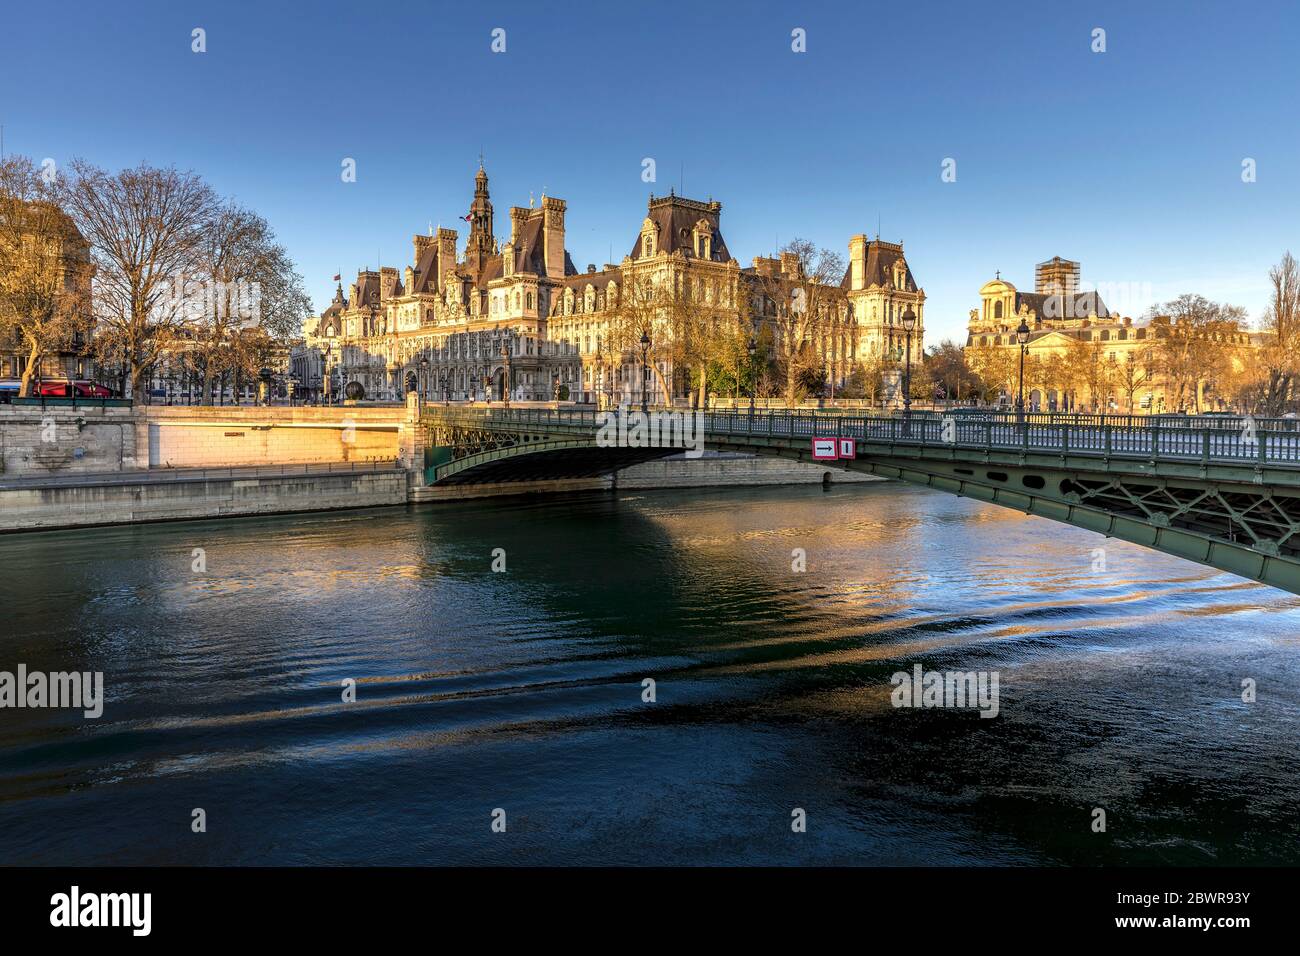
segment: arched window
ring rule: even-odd
[[[994,303],[994,319],[1000,319],[1003,317],[1003,304],[1000,300]]]

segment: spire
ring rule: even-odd
[[[493,254],[494,243],[493,230],[493,206],[490,200],[487,175],[480,156],[480,165],[476,174],[474,198],[468,214],[465,218],[470,224],[470,233],[467,241],[466,254],[467,261],[477,257],[476,268],[481,268],[483,259]]]

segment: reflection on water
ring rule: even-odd
[[[1299,863],[1300,598],[1141,549],[941,493],[884,483],[865,487],[699,490],[472,503],[304,517],[175,524],[0,538],[0,669],[104,671],[108,701],[99,722],[51,710],[0,710],[0,863],[1078,863]],[[889,676],[920,662],[926,669],[999,671],[1001,714],[891,708]],[[791,833],[792,808],[807,810],[808,833]],[[494,807],[507,809],[508,833],[490,832]],[[1107,809],[1108,833],[1091,832],[1093,807]],[[208,833],[189,831],[193,808],[207,811]],[[1257,680],[1258,702],[1241,702],[1242,678]],[[506,550],[507,572],[491,573],[492,549]],[[357,681],[357,703],[342,703],[341,681]],[[641,702],[645,677],[656,680],[657,702]],[[806,549],[807,572],[792,572],[794,548]],[[207,573],[191,572],[196,547],[204,550]]]

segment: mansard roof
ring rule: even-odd
[[[1016,292],[1016,307],[1017,313],[1024,305],[1034,315],[1049,320],[1068,318],[1084,318],[1094,315],[1104,318],[1111,314],[1096,292],[1087,292],[1068,294],[1066,302],[1062,303],[1059,295],[1052,294],[1028,293]],[[1048,310],[1048,299],[1054,301],[1049,314]]]
[[[715,201],[704,202],[678,197],[671,193],[668,197],[649,197],[647,217],[656,225],[657,233],[658,252],[672,254],[680,249],[689,257],[696,257],[692,235],[696,224],[703,218],[712,227],[712,237],[710,261],[725,263],[732,259],[720,230],[721,204]],[[639,233],[630,254],[634,259],[641,257],[641,236]]]
[[[372,302],[380,302],[380,276],[378,272],[364,271],[358,274],[356,286],[357,291],[352,303],[356,307],[368,306]]]
[[[622,268],[617,266],[611,266],[595,272],[582,272],[566,275],[562,284],[580,293],[589,284],[598,290],[603,290],[612,282],[622,283]]]
[[[885,242],[878,238],[867,242],[866,246],[864,276],[864,287],[874,286],[891,286],[895,262],[903,260],[906,273],[904,281],[904,291],[913,292],[918,291],[918,287],[910,268],[906,261],[901,244]],[[852,269],[851,260],[840,286],[845,289],[851,289]]]
[[[429,242],[423,249],[414,270],[411,293],[434,293],[440,276],[449,268],[455,268],[455,263],[445,264],[440,261],[437,242]]]
[[[539,214],[529,216],[522,221],[519,233],[515,241],[515,272],[546,276],[546,267],[543,229],[544,225],[544,216]],[[566,248],[565,255],[565,276],[571,275],[577,272]]]

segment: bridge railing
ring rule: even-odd
[[[782,438],[844,437],[869,442],[942,446],[1004,451],[1013,450],[1112,457],[1264,463],[1300,467],[1300,431],[1295,420],[1180,416],[1067,416],[1054,413],[959,415],[926,413],[886,416],[829,415],[785,410],[727,411],[702,413],[705,434],[720,437],[760,436]],[[532,424],[596,430],[611,413],[589,409],[549,409],[461,408],[436,410],[431,417],[473,422],[477,426]],[[690,413],[676,408],[666,410],[679,415]]]

